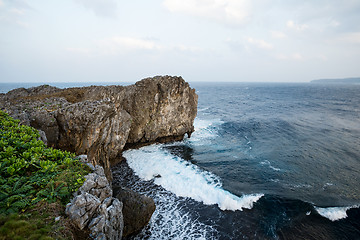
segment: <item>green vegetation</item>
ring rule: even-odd
[[[64,208],[64,205],[69,202],[71,196],[84,182],[84,176],[90,172],[89,168],[75,159],[75,155],[71,153],[47,147],[42,141],[38,140],[39,135],[37,130],[28,126],[20,125],[18,121],[13,119],[0,110],[0,222],[0,239],[32,239],[30,236],[36,236],[33,239],[50,239],[46,237],[55,224],[54,220],[48,221],[46,215],[38,214],[36,208],[47,206],[53,203],[59,205],[59,208]],[[18,232],[11,231],[8,229],[18,229]],[[31,221],[34,216],[37,222]]]

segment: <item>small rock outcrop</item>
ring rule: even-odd
[[[155,204],[153,199],[141,194],[135,192],[129,189],[120,186],[116,186],[114,189],[114,196],[118,199],[123,203],[123,213],[124,223],[123,236],[126,237],[132,234],[138,233],[142,228],[148,224],[152,215],[155,210]]]
[[[66,207],[66,213],[76,226],[80,229],[88,228],[90,230],[92,239],[117,240],[122,238],[123,227],[124,227],[122,210],[123,204],[116,198],[112,197],[113,193],[109,183],[105,175],[103,168],[97,165],[94,172],[86,176],[86,180],[75,195],[76,195]]]
[[[194,130],[193,123],[197,113],[197,96],[194,89],[190,88],[189,84],[180,77],[159,76],[157,77],[144,79],[131,86],[96,86],[62,89],[45,85],[38,87],[26,89],[22,88],[13,90],[6,94],[0,94],[0,108],[6,111],[13,117],[21,120],[23,124],[30,125],[44,132],[48,145],[54,147],[63,149],[81,154],[87,154],[93,165],[103,165],[107,179],[111,180],[110,165],[119,161],[123,148],[156,142],[165,142],[175,140],[181,140],[185,134],[191,135]]]

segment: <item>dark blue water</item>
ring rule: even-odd
[[[213,140],[213,146],[206,150],[217,156],[211,160],[203,153],[195,158],[199,165],[221,177],[225,187],[234,193],[238,194],[249,191],[258,191],[268,194],[307,201],[322,206],[333,205],[338,206],[360,204],[360,139],[360,85],[356,86],[297,84],[249,84],[239,84],[219,85],[213,84],[207,86],[195,85],[199,95],[199,119],[219,119],[223,122],[218,127],[218,137]]]
[[[208,84],[192,84],[199,96],[198,116],[195,122],[196,131],[191,139],[186,139],[182,142],[147,147],[124,154],[133,170],[129,170],[136,180],[130,181],[129,186],[153,197],[157,203],[158,211],[153,218],[147,230],[137,236],[137,239],[147,238],[152,239],[221,239],[360,239],[360,85],[277,84],[214,83]],[[255,194],[264,194],[260,199],[255,199],[250,209],[246,207],[233,211],[230,203],[227,209],[220,209],[224,201],[222,190],[239,197]],[[207,183],[216,189],[216,193],[204,189],[206,184],[190,174],[190,170],[199,175],[212,174]],[[188,168],[189,174],[182,170],[170,172],[175,180],[166,172],[179,162],[178,168]],[[138,167],[134,159],[145,159]],[[186,216],[185,220],[175,216]],[[160,180],[151,176],[161,176]],[[119,173],[118,181],[122,181]]]

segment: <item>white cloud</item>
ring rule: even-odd
[[[298,31],[303,31],[309,28],[309,26],[305,24],[300,24],[293,22],[295,21],[290,20],[286,22],[288,23],[286,24],[288,28]]]
[[[250,14],[250,1],[246,0],[164,0],[163,4],[164,4],[166,8],[172,12],[179,12],[195,16],[202,17],[213,20],[223,23],[233,25],[239,25],[245,23]]]
[[[117,2],[114,0],[74,0],[74,2],[75,2],[82,5],[86,8],[90,9],[91,10],[97,15],[103,17],[112,17],[116,16],[117,12]]]
[[[276,55],[276,58],[280,60],[295,60],[299,61],[304,59],[305,58],[301,55],[303,54],[298,53],[294,53],[290,55],[288,55],[280,54]]]
[[[329,60],[327,56],[322,54],[318,55],[317,54],[316,58],[324,61],[328,61]]]
[[[17,15],[24,15],[25,11],[24,9],[13,8],[8,11],[11,13]]]
[[[303,60],[303,56],[299,53],[294,53],[291,57],[295,60]]]
[[[105,39],[98,41],[98,49],[99,47],[101,53],[106,54],[115,55],[119,53],[124,52],[138,50],[159,50],[163,48],[164,47],[160,45],[153,41],[139,38],[127,37],[114,37],[106,39]]]
[[[173,51],[191,53],[200,53],[205,51],[201,48],[192,46],[188,46],[183,44],[169,45],[165,45],[160,43],[156,40],[152,40],[139,38],[120,36],[114,36],[114,37],[98,40],[96,41],[88,47],[71,47],[65,48],[66,51],[71,52],[77,54],[90,56],[107,55],[116,55],[127,54],[134,51],[141,52],[147,52],[151,51],[153,53],[162,51],[167,52]]]
[[[273,45],[261,39],[256,39],[249,37],[248,39],[247,37],[247,42],[259,48],[268,50],[273,49]]]
[[[86,55],[90,55],[90,53],[91,53],[89,49],[83,48],[66,48],[65,50],[69,52],[72,52],[78,54]]]
[[[5,3],[1,0],[0,1],[0,6],[1,8],[4,4]]]
[[[287,37],[288,36],[284,33],[279,31],[271,31],[271,34],[272,38],[278,39],[282,39]]]
[[[354,32],[350,33],[347,33],[341,36],[339,39],[341,42],[356,44],[360,44],[360,32]]]
[[[331,20],[329,24],[331,27],[336,27],[340,26],[340,22],[339,22],[335,20]]]
[[[16,24],[24,28],[26,28],[30,27],[30,24],[26,22],[18,20],[18,21],[15,22]]]
[[[197,52],[201,52],[204,50],[198,47],[187,46],[185,45],[179,44],[181,45],[176,45],[173,47],[172,48],[172,49],[177,50],[184,52],[193,52],[193,53]]]

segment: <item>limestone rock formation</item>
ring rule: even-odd
[[[105,176],[103,168],[97,165],[94,172],[86,176],[86,180],[83,185],[76,194],[76,195],[66,207],[66,213],[79,229],[83,229],[87,227],[91,233],[91,237],[95,239],[102,239],[117,240],[122,238],[123,224],[123,219],[122,210],[123,204],[116,198],[112,198],[112,190],[108,181]]]
[[[121,109],[116,109],[112,103],[105,103],[102,101],[91,101],[88,100],[72,104],[64,108],[58,110],[55,115],[60,129],[59,140],[57,146],[60,148],[75,151],[79,154],[87,154],[94,165],[99,164],[104,167],[107,176],[111,176],[110,169],[110,161],[119,157],[128,137],[131,123],[131,116],[125,111]]]
[[[123,211],[124,225],[123,236],[125,237],[138,232],[145,226],[147,225],[152,215],[155,210],[155,204],[153,199],[141,194],[135,192],[129,189],[120,186],[116,186],[114,189],[114,196],[118,199],[123,203]]]
[[[122,102],[122,106],[133,118],[131,129],[127,143],[132,143],[153,142],[159,140],[166,140],[166,138],[181,139],[186,133],[190,134],[194,131],[193,124],[194,119],[197,113],[197,96],[194,89],[190,88],[188,83],[184,81],[181,77],[167,77],[162,77],[148,78],[138,82],[135,85],[128,87],[125,98]]]
[[[133,85],[127,86],[94,86],[79,88],[60,89],[46,85],[27,89],[22,88],[13,90],[6,94],[0,94],[0,108],[6,111],[13,117],[21,120],[23,124],[30,125],[44,132],[49,146],[63,149],[82,154],[87,154],[93,165],[100,165],[104,167],[106,175],[111,181],[110,165],[118,160],[122,150],[126,147],[130,147],[139,144],[145,144],[158,141],[163,142],[182,139],[185,134],[189,135],[194,131],[193,122],[197,112],[197,96],[194,90],[181,77],[160,76],[142,80]]]

